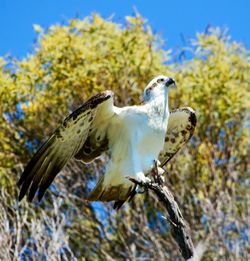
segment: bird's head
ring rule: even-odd
[[[162,75],[156,77],[152,80],[149,83],[146,87],[144,91],[144,101],[149,101],[163,95],[166,96],[168,92],[168,88],[171,87],[175,87],[176,85],[175,80],[172,78]]]

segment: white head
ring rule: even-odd
[[[147,86],[144,91],[144,101],[147,102],[152,100],[160,96],[167,96],[168,92],[168,88],[173,86],[174,88],[176,85],[175,80],[166,76],[162,75],[156,77],[152,80],[151,80]]]

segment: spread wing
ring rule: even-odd
[[[196,124],[197,121],[195,112],[192,108],[186,107],[185,107],[170,112],[170,116],[169,116],[167,132],[165,137],[165,141],[164,148],[159,157],[160,163],[161,161],[161,166],[164,166],[179,150],[182,147],[187,143],[192,136],[194,132]]]
[[[21,200],[27,192],[28,196],[28,200],[31,201],[38,189],[38,197],[40,201],[46,190],[53,181],[55,177],[70,159],[75,156],[78,159],[88,162],[98,156],[104,151],[108,149],[108,143],[106,133],[106,127],[114,114],[113,95],[112,91],[106,91],[92,97],[80,107],[66,118],[63,123],[39,149],[32,158],[24,170],[18,183],[21,188],[19,196],[19,200]]]

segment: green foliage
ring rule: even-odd
[[[164,223],[160,218],[160,205],[151,195],[140,196],[117,213],[112,210],[112,205],[100,203],[92,205],[83,200],[87,192],[87,180],[94,179],[102,173],[107,160],[105,156],[88,166],[72,161],[63,171],[56,181],[56,188],[48,192],[44,201],[40,206],[23,203],[16,209],[16,181],[34,151],[41,143],[60,123],[66,115],[94,94],[108,88],[115,92],[117,105],[138,103],[143,89],[148,81],[158,74],[165,74],[176,78],[178,85],[177,91],[170,94],[170,107],[189,106],[196,110],[198,117],[198,125],[194,136],[189,145],[174,158],[167,167],[169,173],[165,181],[174,193],[192,230],[195,243],[201,242],[204,247],[204,260],[240,260],[245,258],[249,249],[247,240],[243,240],[242,231],[247,231],[247,202],[249,202],[249,183],[247,154],[249,129],[247,125],[247,117],[249,110],[250,69],[248,52],[239,44],[230,40],[227,35],[217,29],[198,35],[191,47],[193,59],[167,65],[169,52],[163,49],[159,37],[153,34],[151,29],[140,16],[126,17],[126,22],[123,26],[94,14],[90,18],[70,20],[67,25],[55,25],[44,31],[39,25],[33,25],[39,36],[34,52],[20,61],[0,58],[0,184],[2,191],[0,198],[0,235],[8,241],[12,242],[12,249],[8,255],[0,250],[0,259],[6,260],[29,255],[23,250],[28,248],[37,259],[47,255],[51,260],[81,258],[92,260],[149,258],[164,260],[174,260],[178,253]],[[13,228],[10,232],[3,227],[6,221]],[[34,230],[35,223],[39,226]],[[53,195],[60,193],[60,197]]]

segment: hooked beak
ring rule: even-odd
[[[169,78],[166,83],[166,87],[172,87],[176,88],[176,83],[174,79],[170,78]]]

